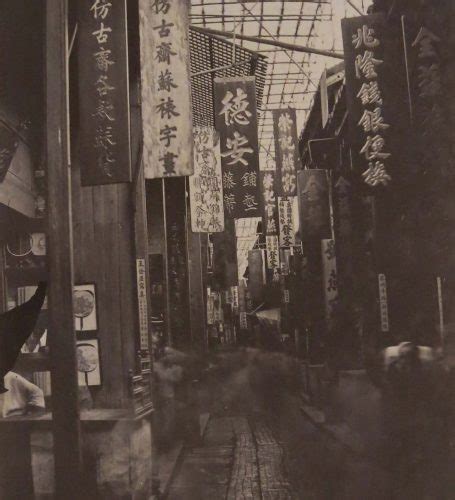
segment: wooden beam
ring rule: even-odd
[[[305,46],[282,42],[261,37],[237,34],[236,38],[247,41],[279,47],[285,50],[288,50],[296,52],[301,52],[320,55],[333,58],[344,59],[344,54],[325,50],[312,48]],[[191,28],[195,31],[215,36],[222,37],[233,38],[233,33],[227,31],[217,30],[209,28],[202,28],[191,24]]]
[[[46,126],[48,181],[48,253],[49,275],[49,339],[52,359],[51,364],[52,404],[55,472],[55,498],[75,499],[81,498],[82,470],[77,371],[73,308],[73,259],[69,148],[68,63],[68,7],[67,0],[47,0],[46,8]]]

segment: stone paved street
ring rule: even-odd
[[[287,500],[293,498],[284,468],[283,449],[265,423],[258,417],[239,416],[219,417],[214,416],[210,421],[201,447],[189,449],[185,454],[180,468],[170,489],[168,499],[173,500],[219,499],[238,500]]]

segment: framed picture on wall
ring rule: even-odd
[[[85,340],[81,340],[77,341],[77,358],[78,380],[79,386],[97,386],[101,385],[101,371],[100,362],[99,343],[97,339],[89,339]]]
[[[78,332],[92,332],[98,330],[97,311],[96,288],[95,284],[82,284],[74,286],[73,299],[74,304],[75,330]]]

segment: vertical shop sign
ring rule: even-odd
[[[194,127],[194,174],[189,177],[191,216],[191,224],[193,232],[212,233],[224,231],[224,215],[221,168],[219,145],[219,140],[215,131],[209,127]]]
[[[378,274],[379,296],[380,309],[380,313],[381,331],[384,332],[389,332],[389,319],[388,306],[387,289],[386,276],[383,274]]]
[[[230,218],[243,218],[258,217],[261,213],[260,198],[258,141],[255,81],[254,77],[221,79],[215,77],[215,104],[216,128],[220,135],[223,181],[223,192],[225,215]]]
[[[143,144],[143,154],[146,178],[159,178],[191,175],[193,171],[193,158],[192,149],[193,139],[190,91],[189,42],[188,32],[189,28],[189,3],[185,0],[139,0],[142,98]]]
[[[332,239],[322,239],[321,244],[323,271],[324,297],[325,303],[325,314],[328,327],[331,327],[334,317],[334,312],[338,299],[337,267],[336,262],[335,241]]]
[[[214,298],[212,293],[211,292],[210,288],[207,288],[207,325],[213,325],[214,323]]]
[[[284,196],[295,196],[297,187],[296,172],[299,160],[296,119],[296,114],[295,109],[289,108],[290,109],[273,110],[273,122],[275,142],[275,151],[277,175],[277,194]]]
[[[235,314],[238,311],[239,307],[239,287],[237,286],[233,286],[231,287],[232,303],[232,308]]]
[[[138,304],[139,320],[140,346],[141,350],[145,350],[149,349],[148,315],[147,302],[146,273],[146,268],[145,259],[139,258],[136,260],[137,282]]]
[[[262,189],[263,211],[263,232],[267,235],[278,235],[278,222],[276,191],[276,171],[272,170],[268,170],[266,171],[261,171],[260,176]]]
[[[419,137],[415,145],[417,149],[417,155],[423,168],[441,172],[444,175],[454,175],[453,169],[454,163],[450,153],[450,127],[448,123],[446,104],[449,98],[446,85],[444,85],[444,74],[448,48],[445,35],[444,22],[436,23],[434,18],[438,17],[442,20],[444,16],[442,12],[438,16],[432,15],[424,18],[420,24],[416,25],[417,29],[412,31],[413,23],[403,19],[407,33],[406,39],[408,43],[409,65],[415,127]],[[444,9],[442,5],[434,8]]]
[[[84,63],[79,65],[79,104],[80,122],[84,125],[80,128],[81,160],[81,182],[83,186],[127,182],[131,181],[129,99],[126,14],[126,0],[111,2],[104,0],[79,0],[78,59]]]
[[[274,235],[267,235],[266,238],[267,262],[268,269],[279,269],[280,265],[279,255],[279,251],[278,236]]]
[[[326,170],[316,169],[298,171],[298,189],[300,218],[301,236],[302,242],[308,242],[331,238],[331,229],[329,199],[329,190]]]
[[[404,74],[404,62],[397,59],[403,52],[400,39],[396,40],[394,34],[386,29],[387,23],[384,14],[374,14],[374,15],[343,19],[342,25],[346,73],[347,97],[352,136],[356,156],[361,166],[361,175],[365,183],[370,186],[387,186],[394,176],[392,166],[396,169],[398,164],[393,145],[398,136],[396,128],[392,99],[401,94],[401,70]],[[396,96],[391,98],[392,89]]]
[[[279,216],[280,236],[280,246],[288,248],[295,245],[295,235],[293,218],[293,213],[294,197],[287,198],[283,197],[278,197],[278,212]]]

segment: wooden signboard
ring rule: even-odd
[[[130,123],[126,15],[126,0],[118,0],[114,2],[106,2],[79,0],[78,58],[80,62],[78,71],[79,79],[80,147],[81,169],[81,183],[85,186],[127,182],[131,181]]]
[[[143,132],[144,136],[143,153],[146,178],[155,178],[185,176],[193,174],[193,155],[192,151],[193,139],[190,85],[189,41],[188,37],[189,21],[189,3],[185,0],[163,0],[157,1],[139,0],[142,108]]]

